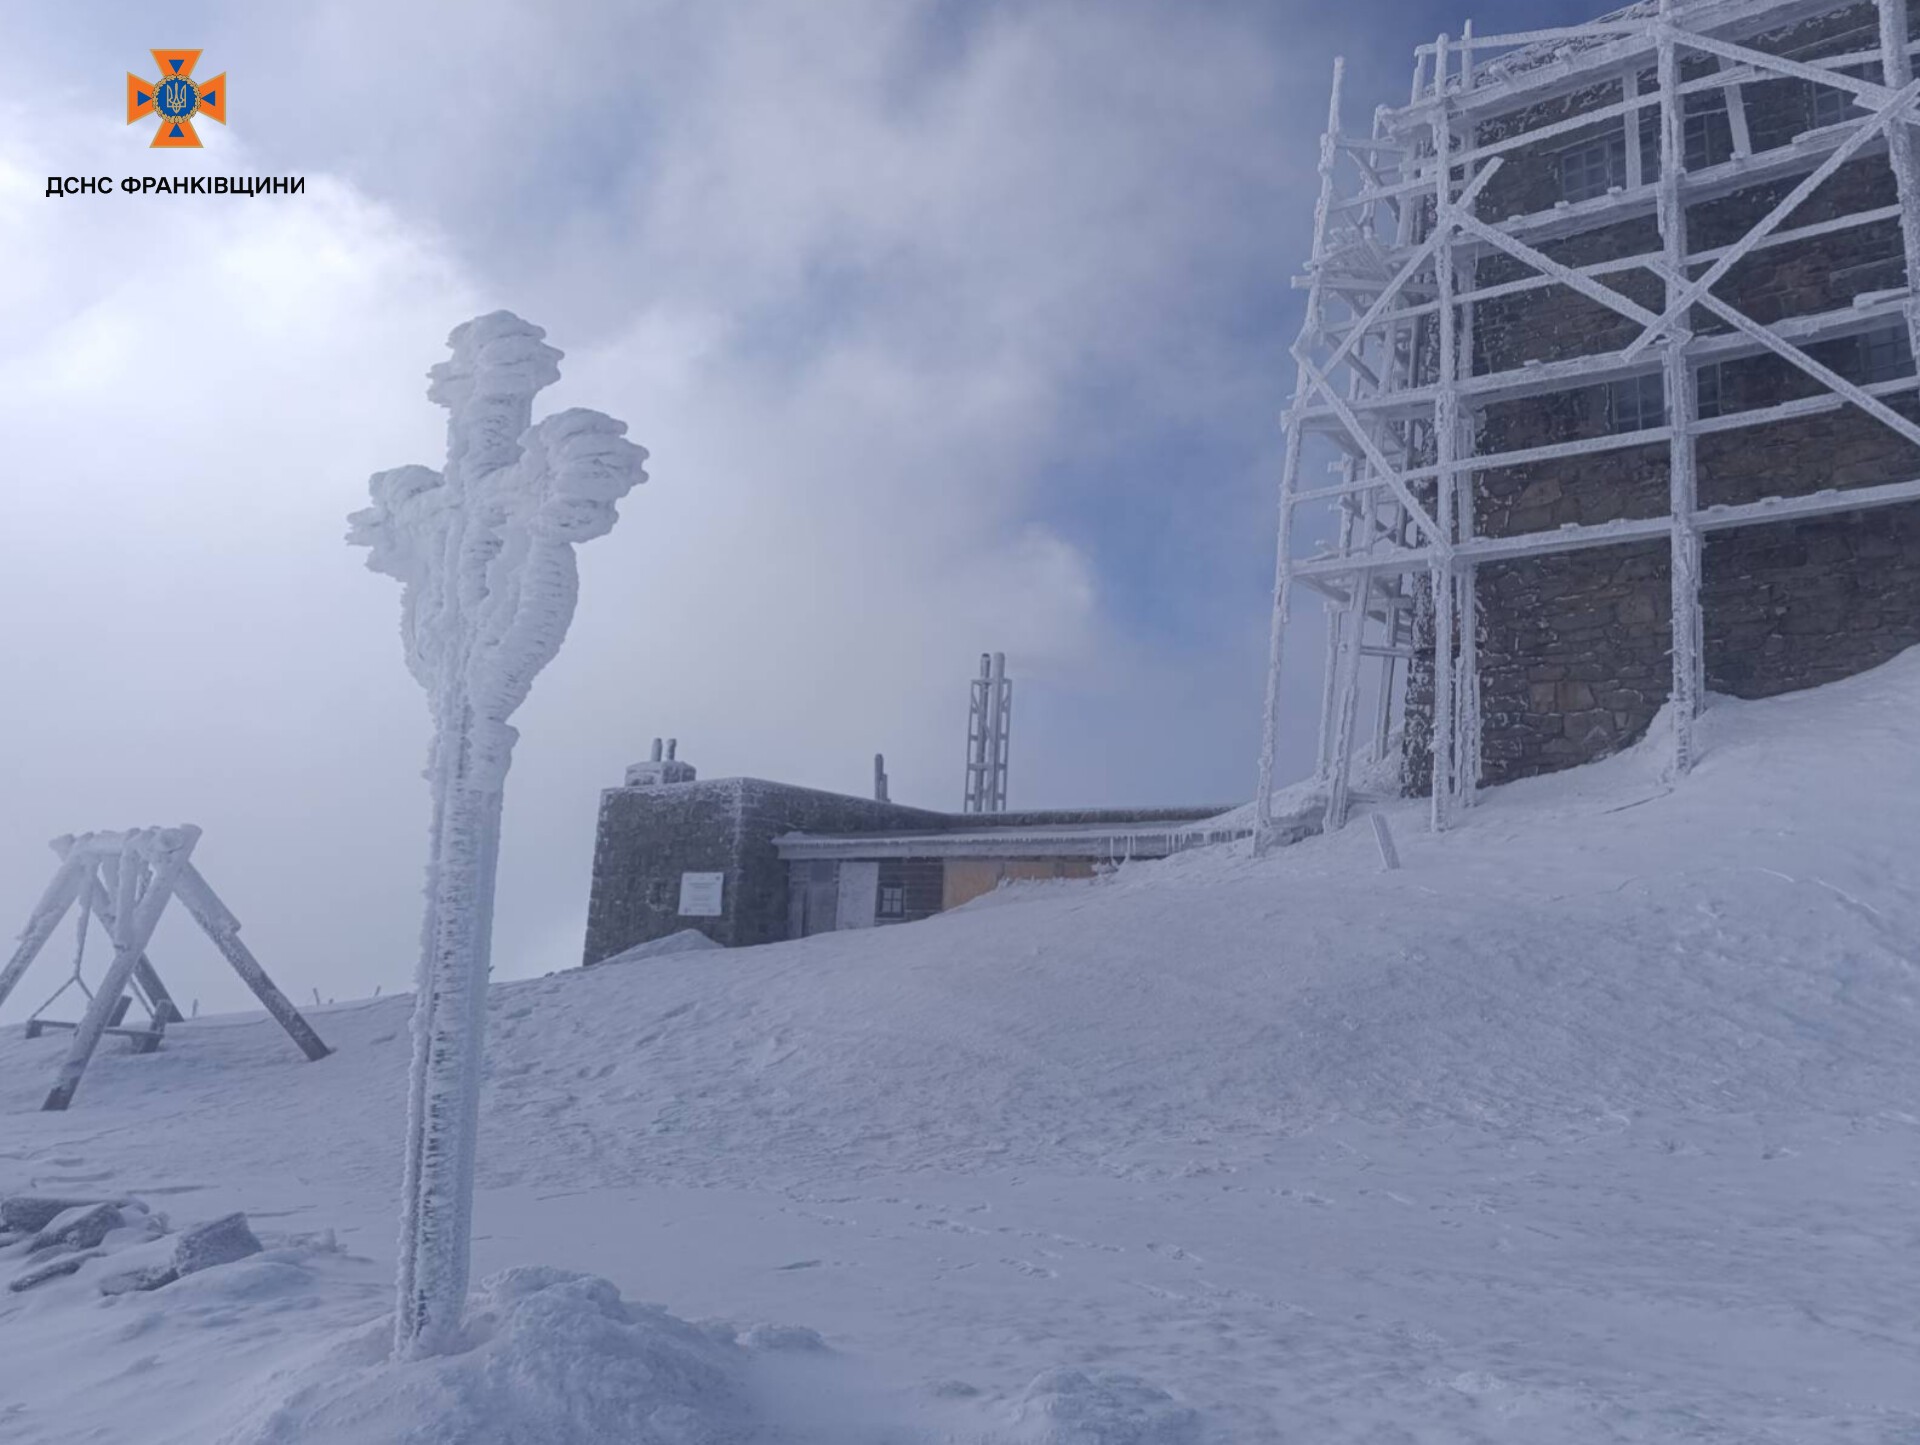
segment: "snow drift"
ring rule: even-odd
[[[608,1445],[731,1445],[751,1438],[751,1413],[741,1379],[743,1351],[726,1332],[704,1332],[655,1308],[627,1304],[606,1280],[551,1269],[519,1268],[489,1278],[476,1293],[465,1326],[464,1346],[450,1355],[397,1364],[391,1361],[391,1328],[385,1320],[341,1340],[286,1378],[270,1381],[263,1392],[272,1402],[222,1437],[222,1445],[365,1445],[372,1440],[461,1445]]]
[[[686,928],[661,938],[638,944],[600,961],[601,965],[634,963],[649,959],[685,953],[720,950],[724,947],[696,928]]]
[[[1704,760],[1676,786],[1662,776],[1662,738],[1594,767],[1491,791],[1450,836],[1424,833],[1418,803],[1384,804],[1404,867],[1383,872],[1368,828],[1308,840],[1257,861],[1232,847],[1129,866],[1102,880],[1026,890],[920,924],[572,972],[493,988],[481,1156],[481,1256],[580,1264],[686,1314],[804,1318],[841,1349],[968,1385],[958,1438],[1015,1438],[1107,1412],[1109,1438],[1357,1441],[1399,1434],[1462,1441],[1875,1439],[1920,1426],[1904,1316],[1915,1280],[1910,1237],[1920,876],[1910,815],[1920,792],[1920,652],[1837,686],[1756,703],[1717,698],[1703,719]],[[332,1059],[295,1068],[264,1020],[207,1018],[177,1028],[159,1055],[101,1057],[84,1108],[50,1124],[33,1112],[60,1045],[0,1038],[1,1164],[49,1188],[80,1174],[205,1191],[208,1210],[281,1208],[387,1248],[405,1083],[405,998],[331,1009]],[[716,1365],[734,1358],[655,1319],[613,1312],[592,1330]],[[37,1442],[79,1439],[87,1411],[36,1375],[25,1394]],[[501,1332],[452,1369],[482,1378],[519,1336],[515,1303],[489,1298]],[[316,1384],[292,1419],[317,1432],[345,1406]],[[599,1285],[532,1290],[573,1310],[604,1311]],[[27,1326],[0,1302],[0,1344]]]

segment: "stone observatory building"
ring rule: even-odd
[[[652,759],[628,767],[623,786],[602,792],[583,963],[596,964],[694,930],[719,946],[749,946],[841,930],[882,927],[926,919],[1015,881],[1090,877],[1108,866],[1247,837],[1251,821],[1220,806],[948,813],[891,802],[884,796],[864,798],[749,777],[700,779],[692,765],[656,744]]]
[[[1416,49],[1408,102],[1351,122],[1336,65],[1310,259],[1297,280],[1307,299],[1282,480],[1274,629],[1258,819],[1273,818],[1276,724],[1293,602],[1304,587],[1324,600],[1328,641],[1317,762],[1329,827],[1347,813],[1352,768],[1401,755],[1411,786],[1431,793],[1436,828],[1473,802],[1475,788],[1590,761],[1638,740],[1668,707],[1676,773],[1694,761],[1693,721],[1706,691],[1753,697],[1816,685],[1877,665],[1920,640],[1920,430],[1914,360],[1920,315],[1909,280],[1920,272],[1920,109],[1907,0],[1839,5],[1781,0],[1651,0],[1576,26],[1494,36],[1441,37]]]

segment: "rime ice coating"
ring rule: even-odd
[[[433,804],[421,953],[417,972],[396,1322],[396,1352],[403,1356],[444,1352],[456,1343],[468,1284],[471,1197],[502,790],[517,733],[507,722],[563,641],[579,595],[573,546],[603,534],[617,521],[616,502],[645,478],[646,450],[624,439],[625,424],[597,412],[572,408],[531,424],[533,395],[559,377],[560,351],[544,344],[544,330],[502,310],[457,326],[448,339],[453,355],[430,370],[429,399],[450,409],[445,470],[407,466],[374,474],[369,485],[373,505],[349,517],[349,543],[369,548],[368,567],[402,582],[402,639],[408,668],[426,691],[434,729],[427,770]]]

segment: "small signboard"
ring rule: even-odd
[[[716,917],[722,915],[724,872],[682,872],[678,912],[681,917]]]

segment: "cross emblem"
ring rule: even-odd
[[[199,148],[201,144],[191,120],[198,114],[226,124],[226,72],[203,82],[194,81],[192,71],[203,51],[197,49],[179,50],[151,50],[160,71],[159,81],[145,81],[130,71],[127,76],[128,124],[153,114],[159,118],[160,125],[151,144],[153,148]]]

